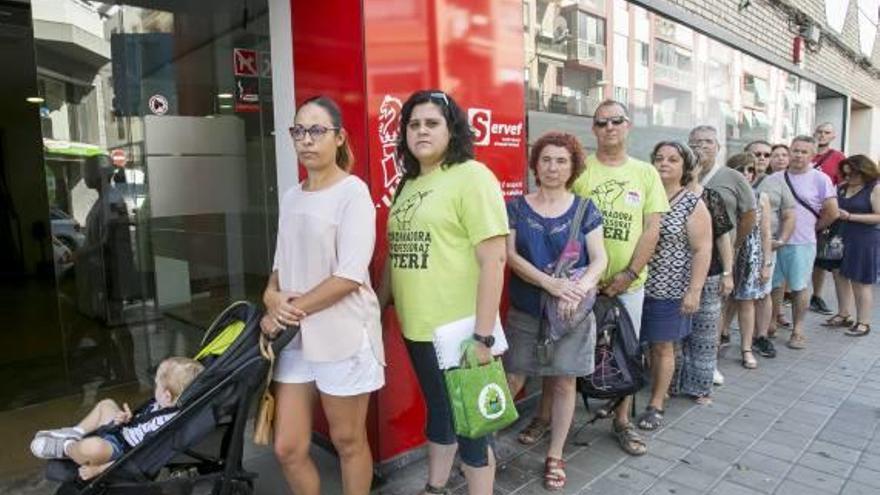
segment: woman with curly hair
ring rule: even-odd
[[[543,388],[549,391],[543,401],[550,407],[545,417],[535,417],[519,438],[523,444],[533,443],[534,437],[550,428],[550,441],[545,460],[544,487],[549,490],[562,490],[566,480],[562,456],[564,444],[572,422],[576,400],[576,377],[592,374],[595,343],[595,329],[589,316],[554,343],[554,353],[548,363],[537,360],[541,320],[547,311],[546,300],[552,297],[558,300],[558,313],[564,319],[572,318],[580,305],[588,305],[607,263],[604,246],[601,214],[590,199],[576,197],[570,188],[585,167],[584,152],[576,137],[567,133],[550,132],[541,136],[533,145],[529,161],[538,187],[535,192],[513,198],[507,205],[510,233],[507,242],[508,263],[512,270],[509,288],[510,309],[506,318],[510,348],[504,359],[512,394],[518,393],[528,376],[543,376]],[[554,278],[554,270],[560,261],[567,267],[563,276]],[[576,247],[567,243],[573,230]]]

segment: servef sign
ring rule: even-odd
[[[522,121],[515,123],[507,123],[493,122],[492,114],[492,110],[479,108],[468,108],[468,120],[474,136],[474,146],[481,146],[510,147],[517,147],[521,145],[523,130],[523,125]]]

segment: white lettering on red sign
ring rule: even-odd
[[[235,48],[233,52],[234,71],[234,75],[239,76],[254,77],[258,77],[259,75],[257,59],[257,52],[254,50]]]
[[[468,108],[468,120],[471,128],[474,134],[474,146],[516,147],[520,146],[524,127],[522,121],[515,123],[505,123],[493,122],[492,110],[479,108]]]

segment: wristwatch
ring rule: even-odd
[[[494,345],[495,341],[495,337],[493,335],[485,336],[480,335],[476,333],[473,334],[473,339],[483,344],[488,348],[490,348]]]

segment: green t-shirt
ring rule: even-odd
[[[661,213],[669,211],[669,204],[659,175],[655,168],[649,164],[630,157],[626,162],[618,166],[606,166],[599,162],[594,155],[589,155],[586,160],[586,168],[573,185],[573,192],[581,196],[591,198],[603,215],[604,244],[608,258],[608,265],[601,281],[606,283],[615,274],[626,269],[629,264],[643,230],[645,215],[653,213]],[[647,265],[630,287],[630,291],[640,288],[647,278]]]
[[[508,234],[509,230],[505,205],[499,183],[492,172],[481,163],[472,160],[436,170],[427,175],[408,180],[390,210],[388,220],[388,237],[392,290],[396,311],[402,325],[404,338],[414,341],[431,341],[436,327],[475,314],[479,267],[475,253],[475,245],[489,238]]]

